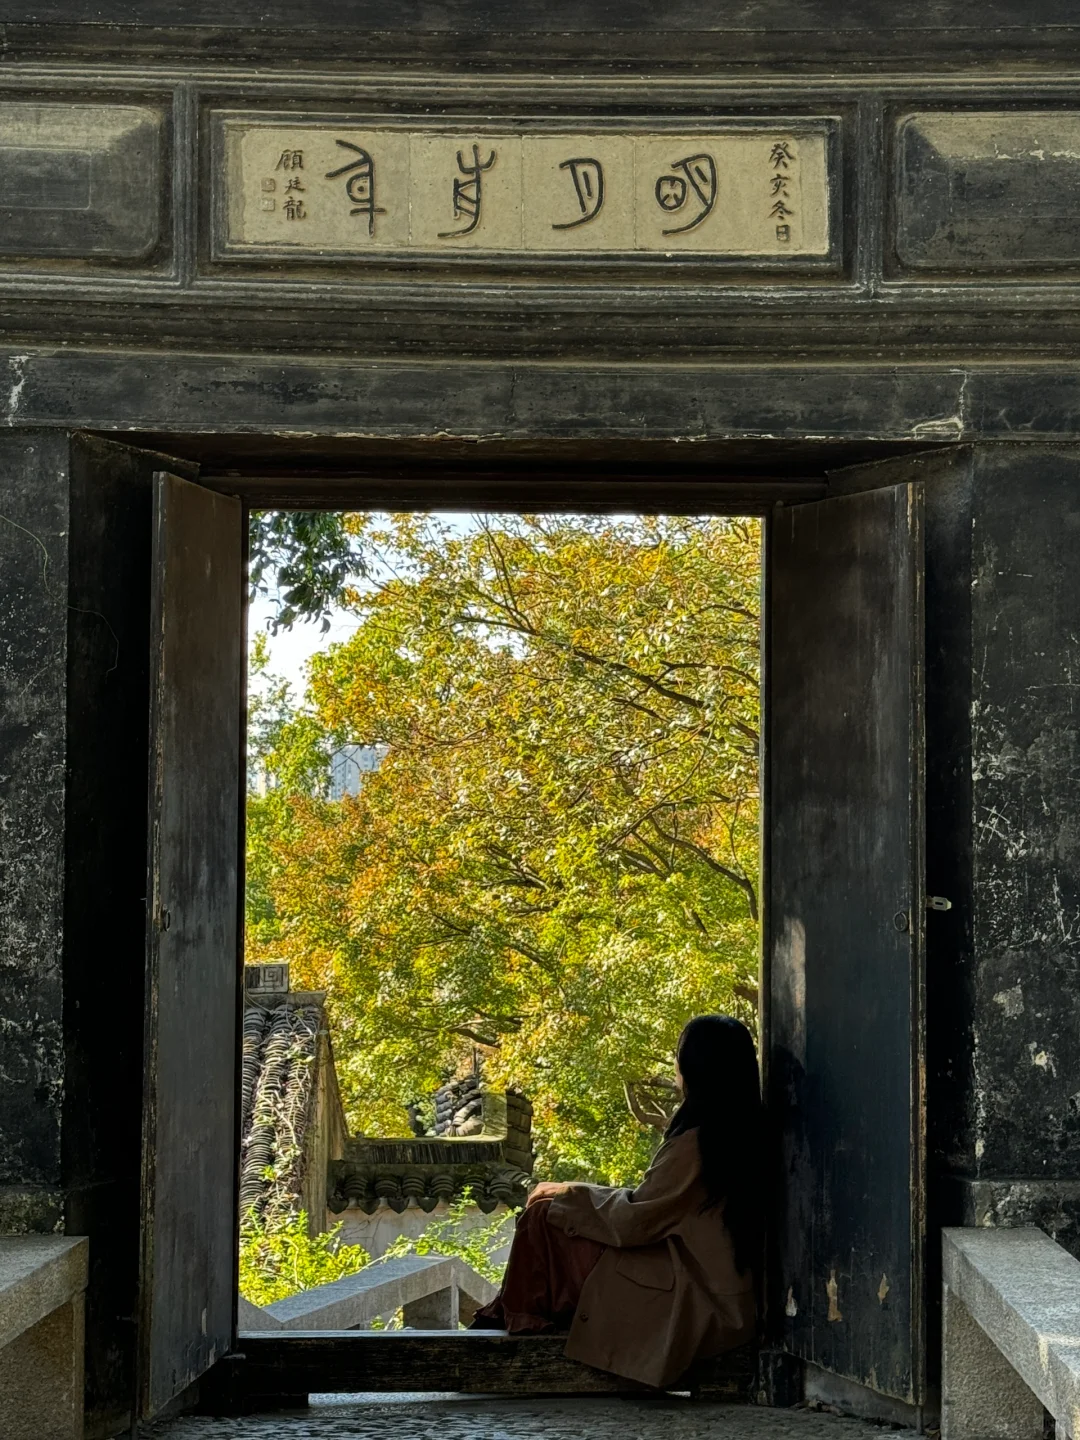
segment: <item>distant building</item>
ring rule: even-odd
[[[338,802],[346,796],[356,796],[359,792],[364,776],[378,770],[389,748],[384,744],[370,745],[345,745],[332,754],[328,797]]]
[[[249,762],[247,780],[248,794],[263,797],[277,786],[277,778],[267,766],[265,759],[261,757]]]
[[[335,750],[331,756],[326,794],[331,801],[339,801],[348,796],[356,796],[366,775],[373,773],[379,769],[389,747],[384,744],[364,745],[350,744]],[[264,757],[250,761],[248,768],[248,793],[261,797],[278,787],[278,778],[268,766]]]

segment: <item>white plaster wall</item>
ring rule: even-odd
[[[342,1226],[340,1239],[343,1244],[359,1244],[375,1259],[381,1258],[394,1240],[403,1235],[416,1240],[433,1221],[447,1218],[449,1206],[441,1201],[432,1212],[426,1212],[412,1205],[399,1214],[383,1204],[370,1216],[357,1206],[350,1206],[340,1215],[327,1211],[326,1226],[328,1230],[340,1222]],[[504,1260],[508,1254],[513,1233],[513,1212],[501,1205],[494,1211],[486,1215],[476,1207],[468,1207],[461,1222],[464,1229],[471,1230],[487,1224],[500,1215],[506,1217],[506,1246],[495,1253],[495,1258]]]

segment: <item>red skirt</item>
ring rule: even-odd
[[[579,1236],[571,1236],[549,1223],[550,1199],[538,1199],[529,1205],[519,1216],[502,1287],[494,1300],[477,1312],[470,1328],[507,1330],[511,1333],[535,1333],[570,1328],[585,1280],[607,1247],[602,1244]]]

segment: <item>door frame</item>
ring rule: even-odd
[[[630,509],[643,512],[759,515],[764,521],[763,558],[767,552],[767,533],[775,506],[810,502],[830,494],[829,482],[821,476],[801,476],[789,460],[775,474],[672,480],[672,471],[610,473],[598,480],[586,473],[567,474],[564,468],[555,482],[544,476],[542,467],[525,474],[504,466],[500,472],[470,477],[444,472],[434,457],[426,468],[405,478],[386,474],[386,465],[367,465],[349,477],[306,471],[290,474],[287,481],[217,467],[196,479],[198,485],[242,498],[244,509],[243,535],[248,536],[250,512],[257,509],[451,509],[609,512]],[[260,1384],[253,1367],[247,1381],[235,1354],[219,1362],[204,1380],[205,1390],[224,1408],[245,1408],[255,1392],[261,1404],[273,1403],[275,1396],[251,1387]],[[245,756],[241,753],[238,805],[241,819],[237,876],[237,1015],[235,1064],[238,1077],[241,1063],[244,863]],[[761,982],[759,988],[759,1042],[764,1086],[767,1082],[768,1031],[767,966],[768,907],[763,903]],[[763,699],[769,683],[767,639],[769,594],[769,566],[763,563],[761,664]],[[450,1372],[431,1379],[428,1389],[471,1389],[457,1363]],[[379,1388],[369,1360],[347,1388]],[[297,1398],[284,1370],[276,1394],[282,1405]],[[342,1365],[334,1352],[321,1370],[327,1389]],[[768,764],[763,726],[762,783],[762,824],[767,802]],[[304,1348],[303,1336],[276,1338],[276,1346],[294,1343],[298,1364]],[[350,1348],[371,1337],[352,1332],[338,1340]],[[244,1349],[259,1351],[270,1344],[244,1335]],[[761,857],[764,898],[768,860],[764,830]],[[239,1220],[238,1184],[231,1199],[235,1231]],[[242,628],[246,640],[248,604],[245,588]],[[914,454],[941,447],[911,446]],[[239,1165],[240,1136],[237,1129],[236,1154]],[[433,1331],[431,1343],[446,1338]],[[480,1344],[479,1335],[464,1342]],[[237,1336],[234,1307],[234,1351]],[[583,1389],[598,1388],[594,1380]]]

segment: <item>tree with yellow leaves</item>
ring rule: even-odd
[[[532,1098],[543,1174],[621,1181],[640,1173],[680,1027],[694,1013],[723,1009],[753,1022],[756,999],[758,898],[759,526],[715,517],[487,516],[464,532],[428,515],[348,516],[350,539],[366,557],[364,586],[345,593],[358,621],[352,638],[312,661],[306,704],[290,710],[282,694],[259,718],[258,740],[277,785],[249,802],[249,958],[289,958],[300,982],[329,990],[340,1078],[353,1127],[371,1132],[403,1133],[404,1106],[479,1053],[490,1084],[516,1085]],[[331,802],[324,785],[330,754],[344,743],[379,747],[381,763],[354,795]]]

